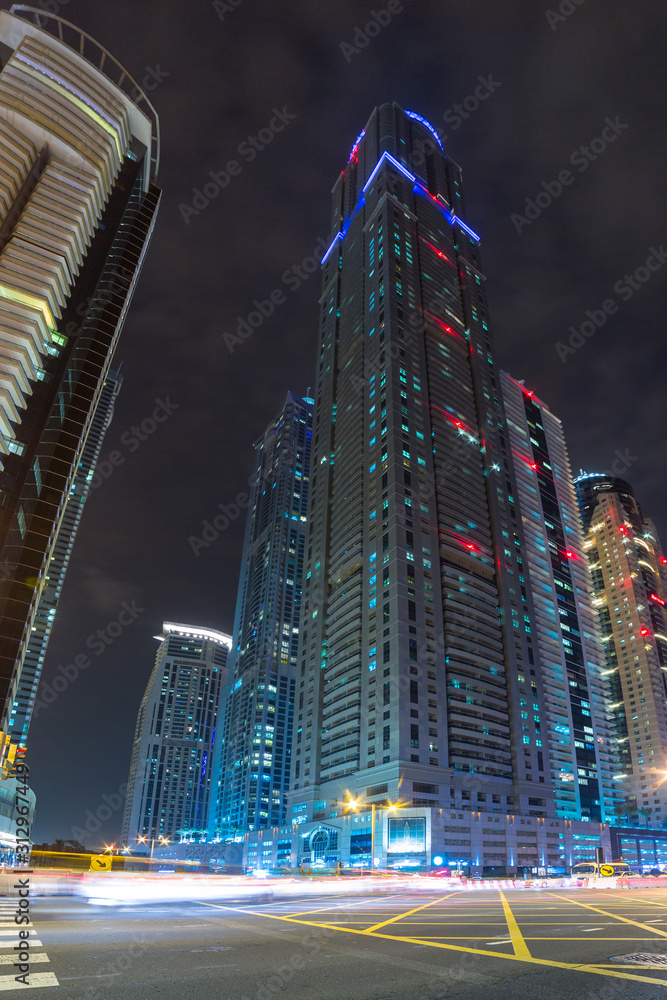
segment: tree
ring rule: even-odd
[[[62,853],[88,853],[88,849],[80,841],[70,839],[66,840],[58,838],[51,843],[33,844],[33,850],[48,851]]]
[[[652,807],[642,807],[638,809],[638,814],[645,818],[646,822],[646,828],[649,829],[649,819],[653,811]]]
[[[627,823],[629,820],[629,812],[627,806],[623,805],[616,805],[610,813],[620,827],[623,823],[624,819]]]

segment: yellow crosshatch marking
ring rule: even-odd
[[[617,915],[588,904],[583,903],[573,900],[577,905],[601,914],[606,916],[610,916],[617,920],[636,926],[644,930],[650,931],[657,936],[667,937],[667,931],[663,931],[654,926],[635,921],[621,915]],[[560,899],[568,899],[555,893],[550,893]]]
[[[366,929],[364,933],[370,934],[385,926],[406,918],[407,917],[439,902],[456,894],[457,893],[449,893],[448,895],[440,897],[430,903],[425,904],[380,923],[378,923]]]
[[[451,943],[455,941],[481,940],[480,938],[427,936],[400,934],[401,930],[418,927],[439,926],[437,921],[413,921],[408,919],[415,914],[435,906],[451,896],[458,896],[466,916],[474,916],[457,891],[414,908],[410,908],[364,929],[355,925],[363,922],[355,918],[364,915],[359,909],[347,918],[341,910],[355,905],[355,901],[349,901],[343,906],[334,904],[326,910],[317,908],[297,914],[279,914],[201,901],[201,905],[326,930],[382,940],[436,948],[486,957],[615,978],[620,978],[667,987],[667,980],[627,971],[605,958],[599,962],[575,963],[535,957],[530,952],[526,941],[546,941],[553,942],[582,941],[581,937],[523,937],[519,924],[524,922],[519,912],[521,904],[530,902],[525,898],[513,901],[514,911],[503,892],[496,890],[499,897],[485,901],[487,907],[481,915],[486,917],[490,908],[499,901],[506,921],[481,922],[475,926],[482,928],[499,927],[498,941],[491,940],[488,944],[506,948],[511,943],[514,953]],[[648,925],[556,893],[548,893],[553,897],[611,918],[604,927],[610,927],[619,922],[633,925],[651,933],[652,937],[590,937],[591,942],[612,941],[629,941],[645,943],[667,937],[667,933],[654,925]],[[323,919],[310,920],[302,918],[326,912],[343,918],[344,923],[326,923]],[[445,906],[442,911],[451,919],[440,923],[457,927],[456,914],[449,912]],[[662,967],[646,964],[631,967],[637,970],[648,970]],[[582,921],[567,920],[560,923],[583,927]],[[649,909],[654,901],[648,898],[644,908]],[[565,906],[543,908],[569,910]],[[429,916],[437,916],[437,911],[430,909]],[[525,916],[539,915],[532,909]],[[547,921],[541,926],[548,926],[556,921]],[[540,925],[538,921],[530,921],[531,926]],[[361,901],[356,905],[364,905],[370,901]],[[622,905],[622,899],[616,899],[617,905]],[[389,932],[382,932],[381,928],[389,928]],[[477,906],[483,901],[476,900]]]

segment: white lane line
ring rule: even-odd
[[[122,975],[118,972],[116,973],[100,974],[83,976],[71,977],[61,977],[64,981],[77,980],[91,978],[109,978],[107,977]]]
[[[589,932],[597,931],[605,929],[602,927],[594,927],[592,928],[582,928],[582,932],[586,933]]]
[[[55,974],[50,972],[46,973],[29,973],[27,986],[21,983],[17,983],[14,976],[0,976],[0,991],[5,990],[12,990],[53,986],[59,986],[60,984]]]
[[[31,925],[18,925],[14,924],[13,927],[9,926],[4,929],[0,929],[0,937],[6,937],[17,934],[20,930],[29,929],[33,926]]]
[[[512,938],[506,938],[508,939],[495,940],[486,942],[486,945],[496,945],[508,943],[511,943]]]
[[[238,968],[230,964],[223,964],[221,965],[201,965],[193,967],[196,969],[207,969],[227,967],[231,967]]]

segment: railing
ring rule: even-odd
[[[158,172],[160,153],[160,137],[159,120],[155,109],[143,90],[112,54],[90,36],[63,18],[29,6],[20,4],[13,4],[10,9],[10,13],[34,25],[41,30],[47,31],[98,69],[136,105],[151,120],[151,148],[150,152],[151,178],[155,178]]]

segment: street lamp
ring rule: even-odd
[[[160,846],[166,845],[170,844],[170,839],[161,835],[157,838],[153,837],[150,841],[151,847],[149,859],[149,871],[152,865],[155,839],[159,839]],[[147,844],[148,839],[146,834],[145,836],[137,836],[137,843]]]
[[[375,816],[377,807],[380,813],[384,807],[389,811],[397,811],[403,804],[399,802],[393,803],[388,801],[385,807],[380,806],[376,807],[376,803],[370,803],[371,813],[371,840],[370,869],[373,871],[375,855]],[[344,803],[344,808],[350,809],[356,812],[362,803],[362,799],[353,799],[348,791],[349,800]]]

